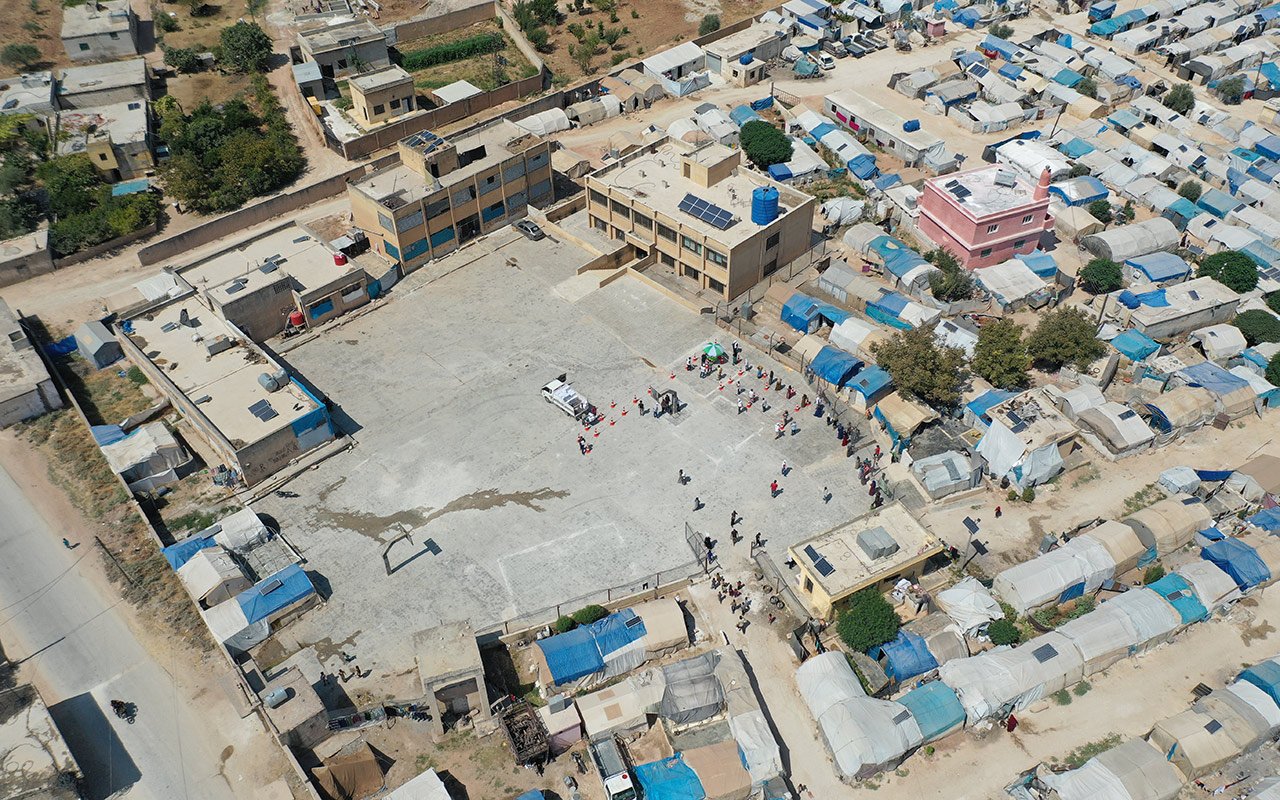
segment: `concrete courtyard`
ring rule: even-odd
[[[413,668],[412,634],[443,621],[469,620],[479,631],[609,587],[681,578],[695,556],[685,539],[686,522],[720,540],[718,551],[730,557],[729,515],[737,509],[744,541],[731,556],[745,561],[749,540],[760,531],[777,561],[789,544],[864,513],[870,502],[833,432],[807,409],[797,415],[800,432],[774,438],[784,401],[776,391],[770,412],[737,410],[736,384],[685,372],[684,361],[711,338],[732,344],[713,324],[630,275],[600,288],[602,273],[574,274],[592,256],[574,245],[549,239],[533,243],[507,230],[409,277],[382,306],[287,353],[284,358],[349,417],[356,446],[289,482],[297,500],[269,496],[254,507],[272,516],[332,590],[328,603],[285,629],[278,637],[284,653],[313,644],[335,672],[339,647],[356,655],[371,680],[390,680]],[[562,373],[607,416],[596,435],[541,399],[540,387]],[[650,388],[678,390],[684,411],[655,420],[632,404]],[[383,544],[407,529],[414,537],[390,549],[391,576],[385,574]],[[584,433],[593,450],[583,457],[575,440]],[[771,367],[801,391],[799,375]],[[777,478],[783,492],[771,499],[769,484]],[[681,468],[692,478],[685,486],[676,481]],[[764,391],[752,373],[745,386]],[[779,473],[784,459],[793,468],[785,478]],[[695,495],[706,507],[693,511]]]

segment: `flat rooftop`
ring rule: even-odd
[[[812,198],[740,165],[729,176],[707,188],[682,176],[680,159],[688,153],[669,141],[658,147],[656,152],[640,151],[638,155],[606,167],[592,174],[595,180],[679,221],[683,224],[731,247],[745,241],[760,231],[761,227],[751,221],[752,191],[758,187],[773,187],[779,191],[779,218],[792,213]],[[679,210],[679,204],[689,193],[728,211],[736,218],[726,229],[721,229],[702,219]],[[691,154],[698,163],[714,163],[729,153],[728,147],[711,143]]]
[[[417,670],[424,695],[432,684],[439,680],[471,673],[483,673],[484,668],[473,628],[466,621],[446,624],[414,634],[414,644],[417,654]]]
[[[855,91],[845,90],[825,95],[825,98],[851,112],[862,119],[875,124],[882,132],[895,138],[918,150],[925,150],[944,142],[939,137],[921,128],[913,132],[903,131],[903,125],[907,120],[889,109]]]
[[[143,86],[148,82],[146,60],[140,57],[107,63],[70,67],[60,72],[58,76],[58,95],[65,96],[131,86]]]
[[[322,52],[380,39],[385,40],[385,34],[372,22],[366,19],[338,19],[321,26],[298,32],[299,43],[304,43],[312,53]]]
[[[34,346],[16,349],[7,341],[10,333],[20,329],[15,316],[4,300],[0,298],[0,334],[3,338],[0,342],[0,401],[5,401],[32,391],[38,383],[49,380],[50,376]]]
[[[349,85],[359,89],[361,93],[367,93],[408,81],[412,81],[412,76],[398,65],[392,65],[384,68],[364,73],[349,79]]]
[[[317,408],[318,404],[292,383],[275,392],[269,392],[258,383],[261,373],[275,371],[280,365],[267,359],[259,349],[246,345],[231,327],[194,296],[131,319],[134,332],[128,336],[155,366],[163,372],[237,449],[256,442],[288,426]],[[237,344],[210,357],[204,343],[225,335]],[[265,420],[248,409],[260,401],[267,401],[277,414]],[[178,323],[183,310],[188,313],[191,324],[187,326]]]
[[[801,562],[829,596],[835,598],[865,586],[885,575],[890,575],[911,563],[940,551],[943,547],[942,542],[931,534],[899,503],[882,507],[877,512],[791,546],[792,557]],[[897,550],[876,559],[859,541],[859,534],[870,533],[865,537],[887,542],[886,535],[897,545]],[[829,569],[819,565],[824,559]]]
[[[931,178],[926,181],[945,197],[953,199],[966,214],[975,218],[990,216],[1035,203],[1035,187],[1018,177],[1014,169],[997,166],[988,166],[966,172],[949,174]]]
[[[129,30],[129,15],[132,13],[129,0],[91,0],[83,4],[64,8],[61,38],[66,39],[114,32],[121,33]]]
[[[300,294],[328,284],[343,276],[356,274],[360,269],[352,259],[342,266],[335,265],[332,250],[297,225],[291,225],[258,237],[248,240],[178,270],[178,275],[197,290],[208,290],[219,299],[224,299],[218,294],[234,281],[239,281],[243,288],[234,293],[250,292],[277,281],[282,273],[293,279],[295,288]],[[268,262],[276,264],[277,269],[262,271]]]
[[[108,135],[113,144],[130,144],[145,141],[148,129],[148,114],[145,101],[137,100],[103,106],[91,109],[64,111],[58,113],[59,131],[71,135],[58,137],[58,154],[63,155],[85,152],[88,137],[104,133]]]
[[[745,30],[732,34],[707,45],[703,48],[704,52],[726,58],[737,57],[775,39],[779,38],[780,26],[766,23],[756,23]]]
[[[1008,399],[988,410],[987,415],[993,420],[998,420],[1025,444],[1028,449],[1034,449],[1050,443],[1063,441],[1078,432],[1076,426],[1055,408],[1049,397],[1040,389],[1031,389]]]
[[[0,774],[0,796],[7,798],[37,798],[41,800],[73,800],[81,796],[75,789],[73,781],[62,777],[79,775],[80,770],[41,697],[33,686],[24,684],[0,692],[0,752],[6,753],[6,763],[12,768]],[[8,671],[9,667],[0,665],[0,670]]]
[[[1212,278],[1208,277],[1200,277],[1181,283],[1174,284],[1164,288],[1165,296],[1168,302],[1168,306],[1157,306],[1141,305],[1130,313],[1130,319],[1149,325],[1163,321],[1176,319],[1200,311],[1240,300],[1240,295]],[[1143,287],[1131,287],[1134,292],[1144,291]]]
[[[49,70],[0,79],[0,112],[17,113],[34,106],[51,106],[53,97],[52,74]]]

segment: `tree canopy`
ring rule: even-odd
[[[1003,318],[984,325],[980,328],[971,366],[974,373],[1001,389],[1025,388],[1029,383],[1028,369],[1031,363],[1023,336],[1023,327],[1011,319]]]
[[[1106,345],[1095,337],[1095,325],[1080,308],[1063,307],[1043,315],[1027,341],[1028,352],[1035,364],[1051,371],[1059,369],[1065,365],[1073,365],[1082,369],[1106,352]]]
[[[1236,251],[1223,251],[1206,257],[1197,271],[1197,277],[1211,277],[1234,291],[1241,293],[1252,291],[1257,286],[1258,280],[1257,266],[1246,254]]]
[[[913,330],[896,332],[893,337],[873,346],[878,364],[889,372],[898,388],[931,406],[952,407],[959,403],[962,387],[968,376],[964,353],[960,348],[942,346],[937,343],[931,328],[918,328]]]
[[[220,36],[221,52],[220,60],[236,72],[260,72],[265,69],[272,51],[272,40],[256,22],[247,22],[240,20],[230,27],[223,29]]]
[[[789,138],[780,130],[767,122],[756,120],[744,124],[740,131],[739,142],[742,149],[752,163],[759,168],[764,169],[774,164],[787,162],[792,156],[793,146]]]
[[[1114,216],[1110,202],[1104,198],[1090,202],[1086,207],[1087,211],[1096,219],[1105,225],[1111,222]]]
[[[893,640],[897,635],[902,622],[893,607],[873,585],[850,596],[839,613],[837,624],[837,632],[843,643],[852,650],[864,652]]]
[[[1094,258],[1081,271],[1080,276],[1082,288],[1092,294],[1104,294],[1120,289],[1123,285],[1122,267],[1118,264],[1105,258]]]
[[[1253,309],[1242,312],[1232,321],[1233,325],[1239,329],[1244,336],[1248,345],[1253,346],[1261,343],[1280,342],[1280,320],[1270,312],[1260,309]]]
[[[1280,353],[1277,353],[1269,362],[1265,374],[1266,379],[1274,385],[1280,386]]]
[[[1175,86],[1166,94],[1162,100],[1163,105],[1180,114],[1185,114],[1193,108],[1195,103],[1195,93],[1190,84],[1183,83]]]
[[[930,292],[938,300],[944,302],[954,302],[972,298],[975,292],[974,280],[968,270],[961,266],[957,258],[946,248],[939,248],[926,253],[924,257],[941,271],[929,273]]]
[[[112,196],[110,187],[93,166],[86,154],[76,154],[52,159],[41,164],[36,170],[37,177],[44,186],[52,219],[49,232],[50,247],[58,254],[66,255],[142,229],[157,222],[159,218],[160,198],[155,193],[148,191],[116,197]]]
[[[1193,179],[1187,179],[1178,187],[1178,194],[1194,203],[1199,199],[1203,191],[1202,185],[1197,181]]]

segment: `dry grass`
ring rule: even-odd
[[[432,89],[441,87],[460,80],[466,80],[482,90],[489,91],[501,85],[535,74],[535,68],[514,45],[505,31],[493,19],[431,36],[399,43],[396,49],[403,54],[476,36],[493,33],[502,34],[507,43],[506,47],[497,54],[508,62],[504,65],[497,65],[493,54],[484,54],[411,72],[416,89]]]

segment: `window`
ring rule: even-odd
[[[607,207],[608,203],[606,196],[600,192],[593,189],[590,192],[590,201],[594,204]]]
[[[90,47],[88,43],[81,42],[78,46],[80,51],[83,52],[89,51]]]
[[[425,211],[427,219],[433,219],[449,212],[450,206],[448,197],[442,197],[425,205]]]
[[[999,224],[991,224],[987,226],[986,232],[989,234],[997,232],[999,228]]]
[[[779,266],[777,258],[776,257],[765,265],[763,274],[765,278],[778,270]]]
[[[116,40],[120,37],[119,36],[118,32],[109,32],[109,38]]]
[[[428,249],[428,241],[425,237],[406,246],[403,252],[403,260],[409,261],[417,258],[427,253]]]
[[[14,343],[22,341],[25,337],[25,334],[20,330],[9,333],[10,342]]]
[[[379,212],[377,215],[379,223],[386,231],[391,232],[395,231],[393,220],[388,216]]]
[[[708,276],[707,281],[708,287],[723,294],[726,288],[724,284],[717,280]]]
[[[992,252],[992,248],[985,248],[980,251],[980,257],[985,258],[990,256]]]
[[[485,178],[480,182],[480,192],[482,195],[488,193],[501,187],[501,184],[498,173]]]
[[[613,212],[623,218],[630,219],[630,207],[616,200],[611,200],[610,206]]]
[[[676,240],[676,235],[674,230],[667,226],[658,222],[657,227],[658,234],[662,237],[670,241],[675,242]]]
[[[399,250],[396,246],[389,242],[384,241],[383,245],[385,253],[394,259],[399,260],[401,256]],[[325,301],[330,302],[330,306],[332,301]]]
[[[659,251],[659,256],[662,263],[669,267],[675,267],[676,262],[673,256]]]
[[[1015,248],[1021,248],[1025,244],[1026,240],[1024,239],[1015,240],[1014,245]]]
[[[1033,221],[1034,215],[1025,215],[1022,219],[1022,224],[1028,224]]]
[[[422,225],[424,221],[424,213],[420,210],[396,221],[396,228],[397,232],[404,232],[412,228]]]
[[[649,217],[637,211],[632,216],[637,226],[650,230],[653,230],[653,220]]]
[[[452,194],[452,204],[456,207],[467,203],[476,198],[476,191],[474,185],[467,185]]]
[[[766,250],[772,249],[778,246],[780,241],[780,232],[776,232],[767,238],[765,245]]]
[[[720,253],[709,248],[707,248],[705,253],[707,261],[722,267],[727,267],[727,257]]]
[[[810,578],[806,576],[803,583],[803,588],[806,593],[812,593],[814,586],[813,582]]]
[[[98,154],[100,161],[107,161],[108,157],[106,153],[100,153]]]
[[[684,249],[699,255],[702,253],[702,245],[694,240],[686,236],[681,236],[681,247]]]
[[[481,215],[483,222],[489,222],[505,215],[505,208],[503,203],[500,199],[499,201],[483,209]]]
[[[373,113],[376,115],[382,115],[385,111],[385,106],[382,104],[377,104],[373,106]]]
[[[438,247],[454,239],[455,233],[453,226],[450,226],[430,235],[430,243],[433,248]]]
[[[345,304],[356,300],[361,299],[365,292],[364,285],[358,282],[343,288],[340,293]]]
[[[544,150],[534,155],[529,157],[527,161],[527,167],[528,171],[534,171],[547,164],[549,160],[549,150]]]
[[[591,217],[591,222],[593,227],[602,232],[608,232],[608,224],[603,220],[595,217]]]
[[[345,70],[348,66],[346,59],[341,59],[336,62],[336,68],[340,70]]]
[[[398,99],[391,99],[389,102],[389,107],[392,109],[399,109],[402,102]]]
[[[623,240],[625,235],[624,231],[616,227],[611,227],[611,237],[616,240]]]
[[[681,272],[685,277],[700,281],[701,275],[700,271],[689,265],[681,263]]]

